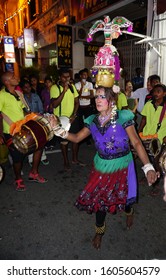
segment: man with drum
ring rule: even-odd
[[[1,77],[2,82],[4,86],[0,92],[0,110],[2,118],[0,118],[0,143],[6,142],[11,156],[13,161],[13,170],[14,170],[16,190],[19,191],[24,191],[26,188],[22,177],[21,172],[23,165],[23,161],[26,155],[21,153],[20,151],[16,149],[12,141],[12,135],[10,135],[10,126],[11,124],[20,120],[23,120],[27,112],[25,105],[21,97],[22,93],[17,92],[15,89],[18,84],[18,80],[13,73],[9,72],[5,72]],[[35,181],[33,182],[44,183],[48,181],[39,174],[38,170],[42,154],[42,150],[36,150],[34,154],[33,162],[31,170],[29,174],[29,181]]]
[[[151,156],[152,154],[152,159],[154,162],[155,168],[160,171],[159,162],[159,158],[163,149],[163,148],[166,143],[166,104],[165,100],[166,92],[166,86],[162,84],[157,84],[153,87],[152,92],[152,100],[149,101],[145,104],[141,113],[142,117],[141,123],[139,129],[139,134],[142,140],[145,144],[149,143],[149,150],[147,146],[146,149],[150,151]],[[156,195],[160,192],[154,184],[152,191],[151,190],[151,195]],[[154,143],[156,144],[152,144],[152,140]],[[154,139],[156,139],[155,143]]]

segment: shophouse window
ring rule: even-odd
[[[49,65],[57,65],[57,51],[55,50],[49,50]]]

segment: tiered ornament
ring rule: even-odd
[[[120,73],[120,66],[119,55],[116,48],[112,45],[112,39],[116,39],[122,34],[121,29],[126,27],[128,32],[132,32],[133,25],[130,21],[123,17],[115,17],[111,22],[109,16],[105,16],[103,20],[105,21],[101,20],[96,21],[94,25],[90,28],[88,35],[87,41],[90,42],[93,40],[92,37],[93,34],[99,31],[103,31],[104,33],[105,38],[105,42],[104,46],[100,47],[99,51],[95,56],[94,65],[92,68],[92,75],[96,77],[96,86],[103,85],[101,86],[109,87],[113,87],[113,91],[117,93],[120,91],[119,85]]]

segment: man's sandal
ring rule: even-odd
[[[25,191],[26,189],[25,185],[23,181],[24,180],[20,178],[20,179],[15,180],[16,187],[16,191]]]
[[[48,181],[48,180],[41,176],[37,173],[35,174],[31,172],[30,172],[28,180],[33,182],[42,183],[40,184],[45,183]]]

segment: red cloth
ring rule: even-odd
[[[84,210],[88,213],[97,212],[98,210],[108,212],[115,213],[117,209],[122,210],[124,209],[126,202],[128,193],[127,182],[127,168],[122,170],[118,170],[118,171],[111,174],[104,174],[97,171],[93,168],[90,175],[89,181],[81,193],[76,202],[76,207],[80,210]]]

